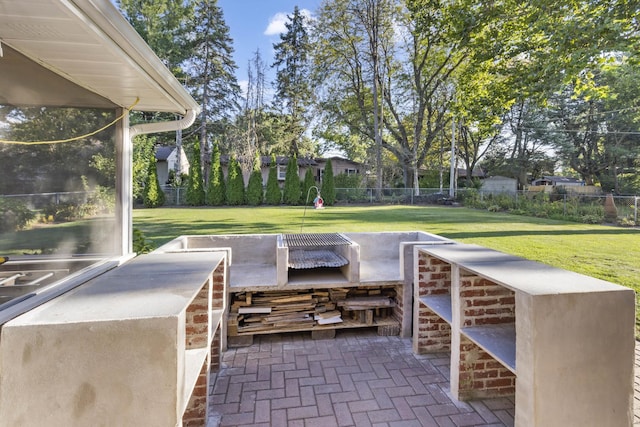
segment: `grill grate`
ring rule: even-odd
[[[340,234],[336,233],[319,233],[309,234],[306,233],[302,234],[284,234],[284,242],[288,248],[318,247],[350,245],[352,242]]]
[[[306,250],[298,249],[296,250],[290,250],[289,257],[288,267],[294,269],[306,269],[326,267],[334,268],[343,266],[349,264],[346,258],[329,250]]]

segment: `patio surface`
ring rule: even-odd
[[[312,340],[309,333],[282,334],[256,336],[251,347],[229,349],[223,355],[222,368],[211,388],[211,415],[208,426],[280,426],[294,427],[371,426],[407,427],[412,426],[445,427],[474,426],[513,426],[514,398],[502,398],[463,402],[453,399],[449,392],[449,354],[413,355],[411,339],[394,336],[378,336],[375,330],[338,330],[335,340]],[[636,362],[634,426],[640,426],[640,345],[636,342]]]

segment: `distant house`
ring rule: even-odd
[[[330,157],[331,162],[332,166],[332,171],[334,176],[341,174],[352,175],[361,174],[362,165],[360,163],[339,157]],[[316,174],[315,174],[317,182],[321,182],[324,172],[325,167],[328,159],[326,158],[319,158],[315,160],[317,163]]]
[[[482,193],[497,194],[515,194],[517,191],[517,179],[501,176],[494,176],[483,179],[481,189]]]
[[[301,157],[297,159],[299,172],[299,177],[302,181],[306,173],[307,169],[311,169],[313,173],[316,183],[321,183],[327,159],[323,158],[315,158]],[[360,173],[362,164],[338,157],[331,157],[333,174],[336,175],[341,173],[352,174]],[[287,165],[289,160],[288,156],[276,156],[277,177],[280,184],[285,181]],[[261,156],[261,170],[263,185],[266,185],[271,165],[271,157],[267,156]],[[227,176],[230,157],[229,155],[221,155],[220,159],[224,175]],[[251,171],[251,164],[247,164],[243,169],[243,176],[245,184],[247,184]]]
[[[177,146],[158,146],[155,151],[156,165],[159,183],[162,185],[168,183],[169,177],[169,172],[173,170],[174,172],[178,172],[178,160],[180,155],[179,168],[179,174],[188,174],[190,165],[188,158],[183,148],[181,146],[179,155]]]
[[[544,177],[534,180],[532,183],[533,186],[543,186],[541,185],[550,186],[584,186],[585,182],[576,178],[556,176],[542,176]]]
[[[483,179],[487,176],[486,175],[485,172],[481,166],[477,166],[473,169],[472,174],[472,178]],[[458,180],[462,180],[467,178],[467,169],[465,168],[457,168],[456,174],[457,173]]]
[[[543,191],[549,193],[557,190],[555,189],[561,189],[570,194],[602,194],[602,188],[598,186],[587,186],[584,181],[576,178],[552,176],[543,176],[542,178],[534,180],[531,186],[526,187],[528,191]]]

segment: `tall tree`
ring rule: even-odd
[[[201,158],[199,141],[194,139],[189,171],[189,175],[187,183],[186,200],[186,204],[194,206],[202,206],[205,202],[205,195],[204,186],[202,178],[202,170],[200,160]]]
[[[327,159],[322,179],[322,196],[325,204],[330,206],[334,204],[336,199],[335,188],[334,176],[333,172],[331,159]]]
[[[315,186],[315,181],[312,169],[307,167],[305,174],[302,186],[301,199],[301,204],[306,204],[308,201],[308,197],[314,197],[316,193],[310,192],[310,189]]]
[[[208,205],[217,206],[225,205],[226,197],[226,192],[224,176],[221,164],[220,152],[218,143],[214,142],[212,150],[211,161],[211,171],[209,177],[208,189],[206,193],[206,201]]]
[[[551,115],[556,118],[550,121],[555,127],[547,126],[553,131],[558,132],[561,137],[555,148],[566,164],[576,171],[590,185],[599,184],[608,191],[621,191],[617,176],[633,165],[634,161],[640,158],[640,136],[637,132],[637,123],[640,118],[640,104],[636,95],[640,89],[640,71],[623,60],[607,64],[598,70],[594,70],[593,86],[577,95],[574,86],[568,86],[564,92],[558,94],[551,102]]]
[[[139,34],[177,77],[184,77],[182,64],[191,55],[191,51],[188,47],[187,37],[189,32],[189,24],[193,11],[192,1],[169,0],[117,0],[116,3],[127,19]]]
[[[132,172],[133,180],[133,199],[138,202],[143,202],[143,191],[147,180],[148,166],[148,159],[155,158],[154,151],[154,146],[155,138],[149,135],[137,135],[133,141],[133,168]]]
[[[254,157],[254,162],[252,171],[247,185],[246,198],[249,205],[255,206],[259,205],[263,203],[264,195],[262,178],[261,165],[261,157],[258,152]]]
[[[311,103],[313,91],[310,86],[310,45],[306,20],[299,8],[295,6],[293,14],[288,16],[289,21],[285,23],[287,31],[280,35],[280,42],[274,45],[275,55],[273,67],[277,68],[276,79],[276,97],[275,102],[281,106],[286,113],[287,127],[287,139],[289,146],[288,154],[294,156],[308,154],[308,148],[301,146],[304,133],[307,129],[310,119],[308,108]]]
[[[165,202],[165,195],[158,180],[157,167],[157,162],[155,156],[151,155],[148,161],[148,170],[146,184],[143,193],[143,202],[145,207],[150,208],[154,208],[162,206]]]
[[[254,56],[249,62],[247,71],[248,75],[247,86],[247,91],[245,99],[244,114],[246,133],[245,141],[246,147],[242,155],[252,157],[257,152],[261,154],[267,152],[266,142],[263,133],[263,125],[265,113],[265,107],[264,102],[266,66],[264,63],[259,49],[254,52]]]
[[[288,161],[286,170],[283,194],[283,200],[285,204],[292,205],[296,205],[300,202],[301,194],[300,181],[298,164],[296,156],[291,156]]]
[[[236,157],[232,156],[229,163],[227,181],[226,187],[227,191],[227,204],[234,206],[245,204],[245,190],[243,174],[239,163]]]
[[[61,140],[78,137],[79,139],[61,143],[29,145],[7,144],[0,144],[0,161],[2,165],[0,172],[0,194],[11,194],[68,191],[82,191],[83,187],[80,177],[85,176],[92,186],[96,183],[103,185],[113,185],[116,175],[104,176],[113,168],[98,169],[93,166],[97,155],[108,156],[113,162],[115,149],[112,127],[93,135],[82,137],[106,125],[115,118],[112,110],[40,107],[36,108],[22,108],[11,106],[0,108],[0,122],[5,123],[2,130],[4,139],[23,142],[41,142]],[[148,156],[143,159],[143,170],[147,167]]]
[[[279,186],[278,180],[277,167],[277,163],[276,156],[272,154],[270,160],[269,172],[266,189],[265,200],[267,204],[272,205],[279,205],[282,200],[282,192]]]
[[[443,90],[452,80],[455,70],[463,63],[466,51],[466,35],[462,29],[454,33],[452,23],[446,19],[452,18],[451,6],[434,2],[416,8],[420,13],[405,8],[396,0],[336,0],[324,2],[318,15],[316,37],[316,74],[324,91],[321,105],[323,117],[330,126],[342,126],[344,132],[365,136],[375,147],[379,146],[393,155],[402,171],[405,186],[416,185],[415,176],[427,153],[450,119],[447,108],[452,98],[452,91]],[[380,168],[382,153],[375,149],[376,159],[373,163]],[[375,172],[382,177],[383,170]],[[449,40],[445,43],[445,32]],[[432,32],[422,30],[428,27]]]
[[[231,117],[239,110],[238,97],[240,90],[235,74],[237,67],[233,59],[233,43],[221,9],[217,4],[217,0],[198,0],[195,5],[195,11],[193,15],[191,37],[189,48],[190,56],[186,63],[189,74],[189,84],[195,97],[200,103],[202,110],[199,120],[199,137],[201,157],[201,162],[204,167],[204,181],[208,184],[211,157],[210,148],[213,139],[222,137],[228,128]]]

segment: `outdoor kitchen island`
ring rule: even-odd
[[[0,426],[81,426],[100,425],[123,426],[150,426],[205,425],[207,419],[209,374],[220,367],[220,323],[225,304],[226,256],[224,252],[142,255],[5,324],[0,342]]]
[[[515,395],[515,426],[558,426],[630,426],[633,420],[634,374],[634,341],[635,298],[633,290],[604,281],[474,245],[456,244],[445,246],[418,246],[414,247],[416,276],[414,315],[414,352],[419,354],[450,351],[450,388],[453,396],[461,401]]]
[[[158,252],[182,252],[227,250],[231,261],[229,271],[229,307],[225,318],[228,346],[251,345],[254,335],[302,331],[311,331],[313,338],[331,338],[337,329],[374,327],[382,335],[411,336],[413,285],[413,245],[450,244],[451,240],[425,232],[407,231],[403,232],[272,234],[190,236],[182,236],[159,248]]]

